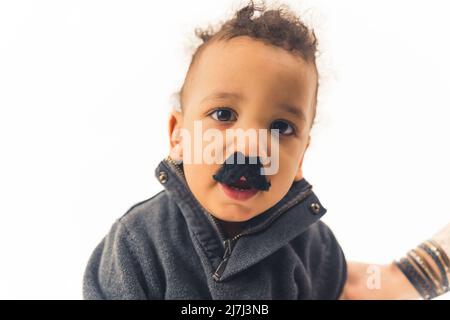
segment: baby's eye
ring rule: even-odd
[[[272,130],[274,129],[278,129],[279,133],[285,135],[290,135],[294,133],[295,131],[292,125],[287,122],[288,121],[280,120],[276,120],[271,123],[270,128]]]
[[[210,115],[211,115],[213,119],[220,121],[233,121],[237,119],[236,115],[233,110],[232,110],[228,108],[217,108],[217,109],[213,111]]]

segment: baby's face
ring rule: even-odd
[[[184,161],[184,172],[190,190],[203,207],[220,219],[230,221],[245,221],[261,213],[274,205],[283,198],[294,181],[302,178],[301,166],[304,154],[309,142],[309,134],[314,110],[317,75],[315,66],[305,62],[302,58],[277,47],[272,46],[245,36],[241,36],[225,41],[210,42],[194,65],[185,83],[183,112],[172,112],[169,125],[171,135],[175,129],[186,130],[191,138],[191,150],[186,150],[187,144],[181,144],[183,156],[190,155],[191,161]],[[201,122],[201,134],[211,129],[223,133],[223,142],[220,147],[223,151],[224,158],[235,151],[241,151],[247,156],[251,149],[250,140],[242,147],[225,142],[226,129],[267,129],[270,136],[270,129],[278,129],[278,170],[273,174],[266,176],[272,187],[267,191],[258,191],[250,197],[237,198],[230,195],[221,184],[214,180],[213,176],[220,168],[222,163],[207,163],[203,161],[193,161],[196,148],[208,147],[206,142],[200,147],[193,142]],[[269,139],[265,154],[270,157],[274,149]],[[175,146],[178,141],[171,141],[172,151]]]

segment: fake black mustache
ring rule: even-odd
[[[222,166],[213,177],[218,182],[244,189],[248,189],[252,188],[264,191],[268,191],[271,185],[265,175],[261,175],[261,171],[262,165],[259,157],[253,157],[245,156],[240,152],[235,152],[226,160]],[[242,177],[245,177],[246,180],[244,184],[238,182]]]

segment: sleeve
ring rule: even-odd
[[[329,227],[323,221],[318,221],[318,226],[320,237],[320,241],[316,241],[315,245],[319,246],[317,250],[320,254],[320,259],[316,266],[317,266],[315,277],[315,295],[316,299],[331,300],[337,300],[343,291],[347,278],[347,262],[343,251],[335,236]]]
[[[88,300],[101,300],[105,299],[110,300],[134,300],[157,299],[154,288],[150,290],[147,278],[143,271],[142,267],[145,262],[140,254],[138,244],[131,236],[124,223],[118,220],[114,223],[109,232],[96,247],[90,257],[83,276],[83,299]]]

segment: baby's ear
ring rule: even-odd
[[[311,138],[309,134],[307,144],[304,151],[302,156],[300,160],[299,166],[298,166],[296,174],[294,180],[297,181],[301,180],[303,178],[302,165],[305,153],[308,148],[309,147]]]
[[[170,148],[170,153],[171,157],[175,160],[182,160],[182,149],[181,132],[182,116],[181,112],[173,110],[170,114],[169,119],[169,123],[168,130],[169,128]]]
[[[181,141],[181,134],[180,136],[181,122],[182,116],[180,112],[174,110],[170,112],[168,127],[169,131],[170,147],[173,148],[177,143],[178,145]]]

